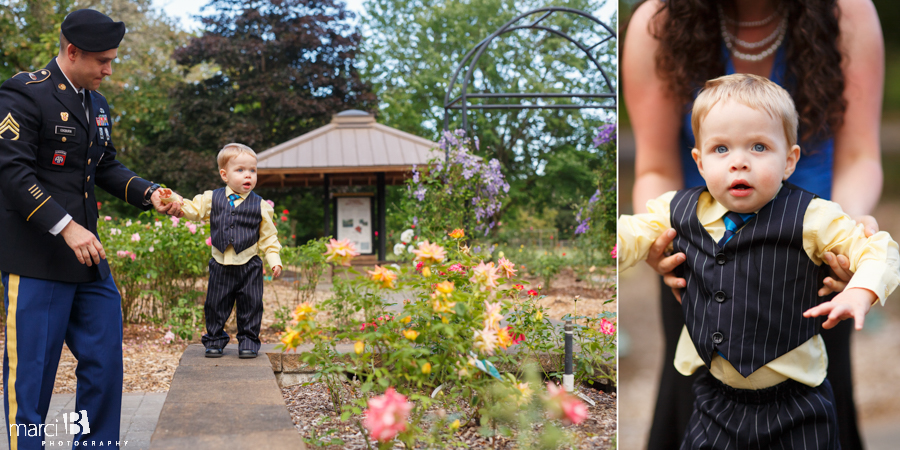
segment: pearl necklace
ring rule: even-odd
[[[724,31],[727,35],[729,40],[739,46],[749,49],[755,49],[767,45],[777,38],[787,27],[787,18],[784,16],[778,26],[770,35],[759,41],[753,42],[748,42],[740,39],[723,27]]]
[[[735,58],[746,61],[760,61],[766,58],[776,51],[782,44],[786,35],[787,27],[787,16],[784,17],[776,30],[772,34],[761,41],[750,43],[745,41],[739,40],[726,29],[726,18],[722,9],[719,6],[720,27],[723,40],[727,48]],[[760,47],[775,38],[775,42],[759,54],[749,54],[741,52],[735,49],[735,43],[748,48],[755,48]]]

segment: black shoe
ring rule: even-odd
[[[223,356],[223,349],[211,348],[207,348],[205,351],[205,357],[210,358],[219,358]]]
[[[239,358],[244,359],[248,359],[255,358],[258,356],[257,351],[249,350],[240,350],[239,353]]]

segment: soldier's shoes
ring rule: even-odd
[[[239,353],[239,358],[244,359],[248,359],[255,358],[259,355],[256,351],[250,350],[240,350]]]
[[[211,348],[207,348],[205,351],[205,357],[210,358],[219,358],[223,356],[223,350],[221,349]]]

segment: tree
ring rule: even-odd
[[[214,155],[227,142],[241,142],[259,151],[288,140],[329,122],[333,114],[350,108],[365,109],[373,108],[375,98],[368,86],[360,80],[355,64],[359,35],[348,20],[353,17],[342,4],[329,0],[213,0],[205,8],[213,11],[201,19],[205,29],[202,34],[174,52],[173,59],[187,70],[204,64],[216,67],[208,78],[180,85],[172,93],[170,132],[145,152],[147,160],[165,162],[153,170],[169,174],[177,187],[189,190],[204,190],[218,185]]]
[[[371,0],[367,3],[364,77],[372,82],[381,102],[380,121],[390,126],[437,140],[443,125],[443,99],[452,72],[466,53],[482,39],[522,12],[544,6],[565,6],[590,12],[600,9],[603,0],[538,1],[532,0]],[[571,110],[537,110],[489,111],[473,110],[469,113],[472,135],[480,138],[480,154],[487,158],[498,158],[510,185],[510,199],[503,211],[512,215],[515,209],[540,210],[547,208],[564,210],[557,217],[557,227],[574,230],[575,204],[595,192],[600,161],[598,150],[590,145],[594,127],[605,121],[614,121],[613,114]],[[494,41],[476,65],[470,92],[599,92],[607,90],[601,76],[576,46],[550,33],[518,30]],[[601,40],[606,31],[586,18],[555,14],[541,23],[593,44]],[[600,54],[608,74],[615,76],[615,40],[610,40],[594,49],[594,55]],[[455,112],[452,123],[460,123],[460,112]],[[452,97],[461,92],[458,84]]]

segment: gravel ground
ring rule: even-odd
[[[313,383],[305,386],[301,385],[287,387],[282,389],[286,404],[296,427],[308,444],[315,439],[323,443],[330,443],[332,439],[339,439],[342,443],[325,444],[321,447],[329,450],[350,449],[366,449],[366,442],[362,432],[356,424],[356,420],[362,421],[362,416],[352,416],[346,423],[340,420],[340,414],[334,411],[325,383]],[[583,389],[584,393],[595,402],[596,406],[589,406],[588,417],[582,424],[563,427],[572,434],[575,444],[572,448],[583,449],[611,449],[616,433],[616,395],[590,389]],[[502,437],[485,437],[480,434],[477,426],[462,427],[455,435],[454,448],[503,449],[515,449],[515,440]],[[398,443],[394,448],[403,448]]]

